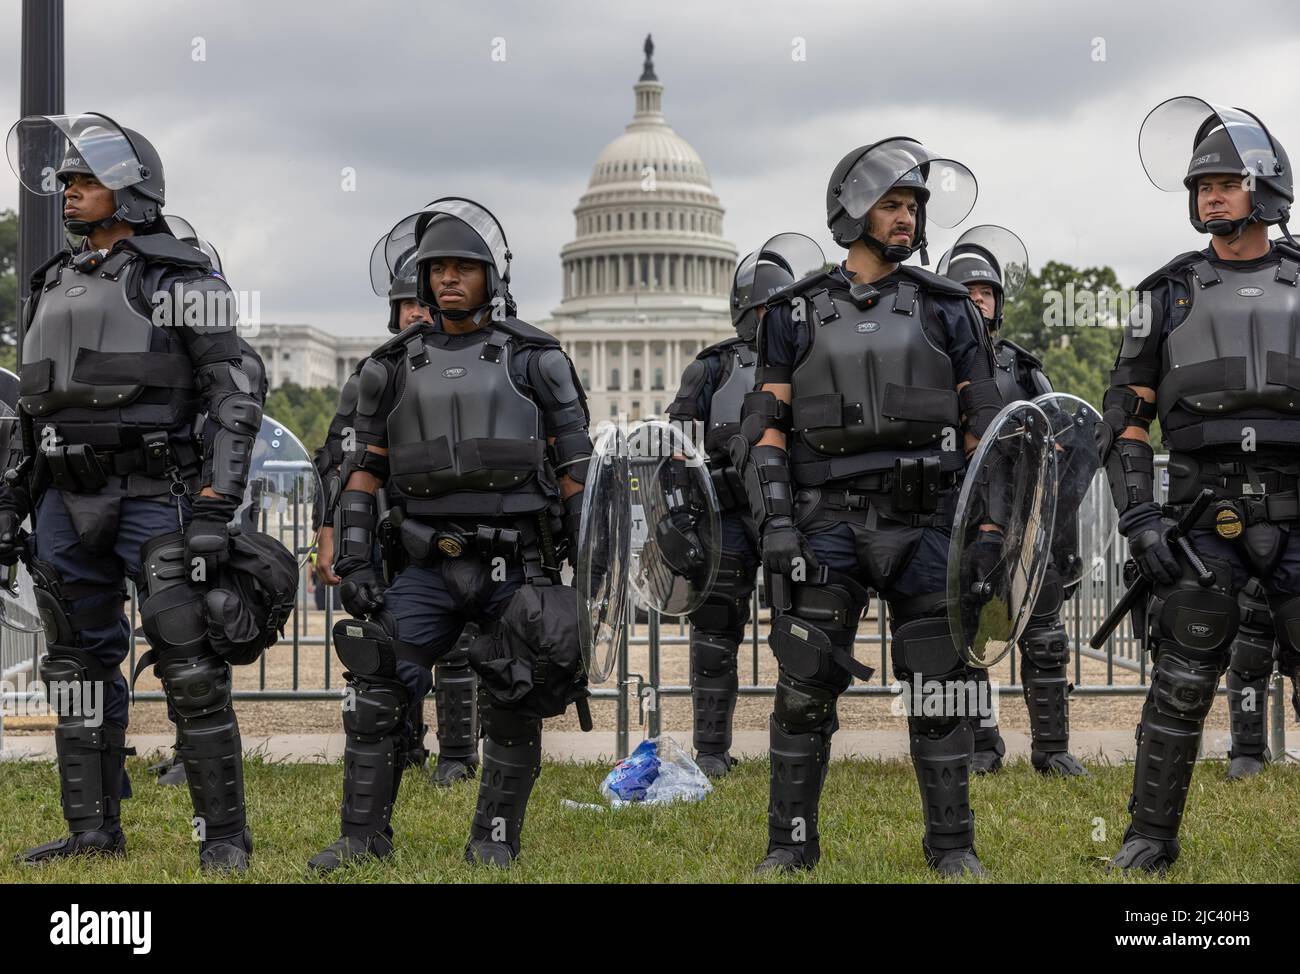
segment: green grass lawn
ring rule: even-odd
[[[428,786],[420,774],[406,776],[396,813],[397,852],[388,860],[351,868],[328,880],[365,883],[554,882],[649,883],[747,881],[766,848],[767,763],[744,762],[704,802],[667,807],[597,811],[566,808],[561,801],[599,802],[598,785],[606,769],[597,765],[547,764],[534,792],[524,833],[524,855],[512,872],[471,868],[461,860],[477,784],[441,791]],[[1103,872],[1102,860],[1116,849],[1128,818],[1124,811],[1131,782],[1131,766],[1095,767],[1091,780],[1043,780],[1023,760],[973,785],[979,852],[993,882],[1124,882]],[[124,804],[130,856],[124,862],[94,861],[27,869],[12,863],[19,849],[61,835],[56,777],[49,764],[0,764],[0,882],[202,882],[188,823],[191,812],[185,788],[160,788],[137,760],[131,762],[136,797]],[[1198,768],[1182,833],[1183,855],[1167,878],[1181,882],[1259,883],[1300,881],[1300,769],[1281,765],[1248,782],[1224,782],[1221,764],[1205,763]],[[919,799],[911,766],[901,762],[835,761],[828,780],[821,812],[822,863],[814,873],[785,882],[934,882],[922,859]],[[245,882],[308,881],[305,860],[337,836],[340,766],[251,762],[247,766],[247,792],[257,851]]]

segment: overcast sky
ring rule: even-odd
[[[724,232],[742,254],[783,229],[806,232],[836,256],[824,223],[825,182],[836,161],[855,145],[906,134],[969,165],[981,187],[968,225],[1000,222],[1023,236],[1035,267],[1047,259],[1112,266],[1129,286],[1179,251],[1202,245],[1186,219],[1186,197],[1155,190],[1137,160],[1137,131],[1147,111],[1169,96],[1188,94],[1253,109],[1300,160],[1300,17],[1292,0],[1240,4],[1095,0],[1059,3],[833,2],[470,2],[458,4],[388,0],[98,2],[66,0],[66,111],[99,111],[149,136],[166,165],[168,211],[188,217],[221,251],[233,287],[261,290],[263,322],[304,322],[345,334],[382,333],[386,311],[368,287],[367,260],[373,243],[396,219],[440,195],[480,199],[503,220],[514,254],[514,289],[523,318],[542,319],[560,299],[559,247],[574,237],[573,211],[598,153],[630,120],[645,34],[652,31],[667,120],[699,150],[726,211]],[[19,116],[19,2],[0,6],[0,96],[6,129]],[[6,166],[0,176],[0,207],[17,205],[17,182]],[[932,231],[932,261],[957,232]],[[342,191],[343,167],[356,170],[356,191]],[[806,61],[791,59],[795,38],[805,39]],[[505,61],[491,57],[498,37],[505,41]],[[200,37],[206,60],[193,60]]]

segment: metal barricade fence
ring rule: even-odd
[[[1128,551],[1122,538],[1116,538],[1067,604],[1062,617],[1070,636],[1075,696],[1124,696],[1147,694],[1147,659],[1127,620],[1116,630],[1103,651],[1093,651],[1086,642],[1123,592],[1122,567]],[[238,701],[324,701],[341,699],[343,690],[329,640],[335,615],[332,589],[327,589],[323,610],[312,604],[315,585],[309,564],[303,568],[295,610],[289,621],[284,640],[261,657],[256,665],[256,686],[247,686],[248,674],[238,674],[233,697]],[[613,685],[592,688],[594,700],[614,703],[615,751],[619,758],[630,752],[633,701],[648,736],[663,732],[660,700],[691,696],[689,683],[663,683],[664,650],[689,653],[689,627],[685,620],[664,618],[642,611],[646,621],[633,617],[624,627]],[[889,697],[895,694],[890,675],[888,630],[879,600],[873,597],[872,609],[860,627],[855,643],[858,656],[877,670],[870,683],[854,682],[845,697]],[[769,617],[758,596],[762,590],[761,573],[739,666],[741,696],[772,696],[776,686],[760,682],[760,663],[768,653],[762,634]],[[28,672],[33,680],[41,637],[7,632],[0,635],[0,667],[6,674]],[[1270,748],[1276,759],[1285,757],[1282,682],[1276,673],[1270,687]],[[130,623],[137,635],[124,672],[133,672],[138,653],[148,649],[138,628],[135,597],[129,603]],[[1017,653],[1009,654],[1010,682],[997,685],[998,695],[1021,695],[1022,689],[1016,679]],[[1105,681],[1085,683],[1082,677],[1085,658],[1105,663]],[[1157,456],[1157,495],[1163,500],[1167,486],[1167,457]],[[293,524],[280,528],[281,541],[291,548],[302,531]],[[630,656],[644,647],[645,672],[632,671]],[[162,701],[163,693],[157,689],[136,691],[136,700]],[[314,685],[303,685],[303,669],[321,673]],[[9,693],[4,700],[8,705],[23,694]],[[0,744],[3,732],[3,710],[0,706]]]

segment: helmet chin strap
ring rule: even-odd
[[[119,205],[111,215],[98,221],[89,221],[74,219],[64,219],[64,225],[68,232],[79,236],[88,237],[93,231],[101,229],[108,229],[120,222],[125,222],[125,215],[128,209],[126,205]]]
[[[1193,225],[1198,231],[1220,237],[1225,237],[1232,235],[1228,243],[1234,243],[1239,240],[1247,226],[1259,221],[1262,216],[1263,210],[1262,204],[1256,203],[1248,216],[1237,220],[1212,220],[1208,221],[1192,220]]]
[[[865,244],[879,255],[888,263],[901,263],[909,258],[916,249],[910,246],[892,245],[886,245],[869,234],[864,232],[862,239]]]

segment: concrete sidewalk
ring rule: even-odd
[[[342,734],[306,734],[244,737],[244,753],[277,762],[336,762],[342,758],[344,739]],[[543,734],[544,754],[549,760],[612,763],[616,742],[613,732],[557,732]],[[901,730],[876,731],[843,729],[833,739],[833,758],[847,757],[905,759],[908,753],[906,733]],[[1080,731],[1072,735],[1072,753],[1089,764],[1101,760],[1117,763],[1132,759],[1135,749],[1132,730]],[[52,734],[21,735],[6,733],[0,758],[15,760],[54,760],[55,750]],[[732,753],[739,758],[763,757],[768,749],[768,734],[763,731],[736,731]],[[173,743],[171,735],[132,735],[127,742],[143,756],[169,749]],[[1029,755],[1029,740],[1026,733],[1003,731],[1009,759]],[[678,741],[686,745],[690,739],[689,729],[667,732]],[[1214,752],[1215,740],[1206,741],[1209,756],[1222,756]],[[425,743],[436,752],[437,740],[431,733]],[[634,748],[640,737],[633,737],[631,744]]]

